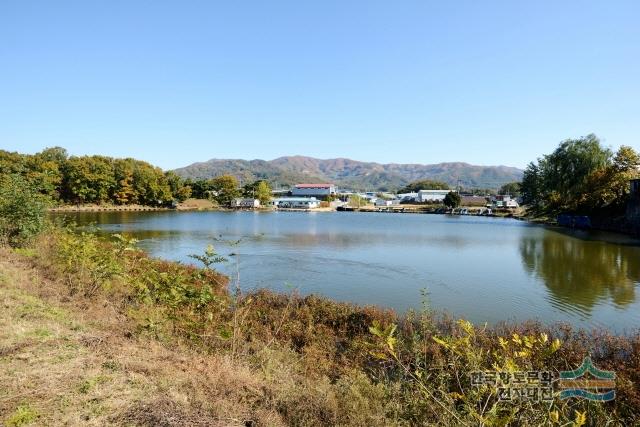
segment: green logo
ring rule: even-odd
[[[592,362],[590,357],[586,357],[583,361],[581,366],[574,370],[570,371],[561,371],[558,386],[561,391],[560,398],[564,399],[573,397],[582,398],[594,401],[606,402],[615,399],[615,383],[616,375],[614,372],[601,370],[595,367]]]

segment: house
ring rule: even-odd
[[[518,208],[519,206],[518,202],[509,195],[496,195],[491,198],[491,207],[498,209],[500,208],[513,209]]]
[[[316,197],[325,198],[336,194],[336,189],[335,185],[331,184],[297,184],[291,191],[292,196],[297,197]]]
[[[418,197],[418,193],[414,192],[409,192],[411,193],[403,193],[397,194],[397,198],[401,201],[406,203],[416,201]]]
[[[377,207],[385,207],[390,206],[392,205],[392,201],[390,200],[379,198],[378,200],[377,198],[374,204]]]
[[[418,190],[417,201],[421,203],[430,202],[442,202],[447,194],[453,190]]]
[[[320,207],[320,201],[314,197],[292,197],[286,198],[279,199],[275,201],[274,206],[279,209],[314,209]]]
[[[375,206],[378,207],[388,207],[392,206],[397,205],[399,204],[399,200],[395,199],[391,200],[379,198],[375,202]]]
[[[259,208],[260,206],[260,202],[258,199],[246,198],[237,198],[233,200],[232,199],[231,206],[232,208],[243,209],[250,209]]]

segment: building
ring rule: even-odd
[[[246,198],[237,198],[231,201],[231,207],[239,209],[250,209],[259,208],[260,206],[260,202],[258,199]]]
[[[418,190],[417,201],[421,203],[430,202],[442,202],[447,194],[453,190]]]
[[[379,198],[375,202],[375,206],[378,207],[387,207],[394,206],[399,204],[399,200],[395,199],[392,200]]]
[[[408,202],[412,202],[416,201],[418,197],[418,193],[414,192],[409,192],[411,193],[403,193],[397,194],[397,198],[403,202],[407,203]]]
[[[491,207],[497,209],[501,208],[514,209],[519,207],[519,203],[508,195],[496,195],[491,198]]]
[[[320,207],[320,201],[314,197],[291,197],[279,199],[274,201],[274,206],[279,209],[314,209]]]
[[[316,197],[325,198],[336,194],[336,189],[335,185],[331,184],[297,184],[291,191],[292,196],[297,197]]]

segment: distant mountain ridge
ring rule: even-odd
[[[176,173],[184,178],[199,179],[206,179],[225,174],[235,175],[242,183],[263,178],[277,186],[289,186],[303,182],[315,183],[324,182],[331,182],[343,187],[359,190],[395,190],[413,181],[427,179],[443,181],[454,187],[458,183],[465,188],[498,188],[505,183],[521,180],[523,170],[514,167],[502,166],[479,166],[461,162],[455,162],[432,164],[383,164],[372,162],[363,162],[345,158],[321,159],[303,156],[287,156],[268,161],[263,160],[213,159],[176,169]]]

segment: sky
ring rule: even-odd
[[[0,149],[32,153],[51,146],[64,146],[72,155],[95,154],[138,158],[169,169],[212,158],[272,159],[283,155],[305,155],[322,158],[342,157],[385,163],[435,163],[451,161],[520,167],[555,148],[560,141],[595,132],[612,149],[624,144],[640,149],[640,1],[426,1],[329,0],[315,1],[204,1],[116,0],[72,1],[0,0]]]

